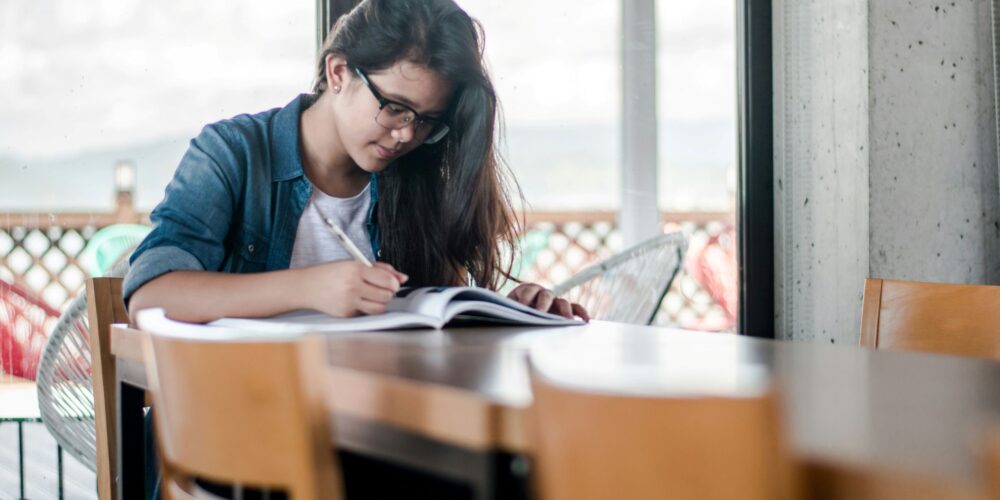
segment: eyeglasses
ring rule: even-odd
[[[386,128],[396,130],[402,129],[412,124],[414,128],[414,134],[418,139],[422,138],[422,144],[433,144],[441,140],[450,130],[449,126],[441,120],[421,115],[407,105],[385,98],[370,81],[365,73],[359,67],[353,67],[354,71],[369,89],[378,102],[379,106],[379,111],[375,118],[376,123]]]

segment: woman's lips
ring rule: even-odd
[[[398,151],[389,149],[377,144],[375,144],[377,155],[382,159],[388,160],[394,158],[398,153]]]

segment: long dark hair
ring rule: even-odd
[[[455,85],[446,118],[451,130],[439,143],[420,146],[394,162],[379,175],[379,201],[377,214],[381,235],[382,259],[410,276],[408,286],[449,285],[465,278],[466,269],[478,285],[496,289],[509,276],[519,222],[512,207],[508,181],[524,203],[494,144],[498,118],[498,104],[494,88],[483,63],[484,36],[481,25],[450,0],[365,0],[336,22],[319,57],[318,75],[313,89],[317,94],[327,89],[325,60],[328,54],[338,55],[354,66],[370,72],[385,69],[402,60],[424,65]]]

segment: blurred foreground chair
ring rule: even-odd
[[[876,279],[866,279],[861,324],[860,344],[865,347],[981,357],[1000,359],[1000,286],[942,284]]]
[[[535,476],[540,500],[578,500],[618,498],[635,498],[775,500],[794,498],[792,461],[786,451],[779,423],[777,397],[771,390],[746,396],[638,395],[571,388],[552,382],[533,365],[530,369],[533,405],[530,411],[536,463]]]
[[[662,301],[675,277],[683,264],[687,245],[687,241],[683,233],[677,232],[658,236],[641,243],[584,270],[554,288],[556,295],[584,306],[592,318],[596,319],[636,324],[652,324]]]
[[[144,346],[148,381],[153,398],[155,426],[162,472],[161,491],[167,500],[206,498],[200,482],[233,485],[237,499],[245,488],[283,490],[289,499],[299,500],[338,499],[342,494],[327,415],[322,369],[325,350],[321,338],[309,337],[293,340],[257,341],[215,341],[171,336],[170,331],[152,332]]]
[[[1000,500],[1000,432],[996,427],[990,431],[984,441],[984,447],[980,451],[983,461],[987,483],[987,498],[991,500]]]

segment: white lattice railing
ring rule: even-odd
[[[80,290],[87,276],[84,265],[80,261],[81,251],[98,229],[111,224],[143,221],[145,217],[126,208],[110,214],[0,214],[0,280],[14,283],[41,296],[51,306],[61,308]],[[657,323],[712,330],[732,330],[734,316],[735,267],[731,215],[723,213],[664,213],[663,218],[664,230],[684,229],[690,241],[687,263],[673,284],[662,304]],[[549,286],[564,280],[586,266],[621,250],[621,239],[615,224],[615,212],[533,212],[526,214],[526,232],[523,264],[516,271],[520,278]]]

